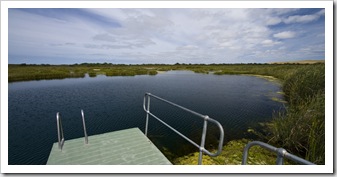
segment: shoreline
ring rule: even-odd
[[[23,81],[42,80],[73,78],[79,78],[84,77],[86,73],[93,77],[99,74],[106,73],[105,76],[124,76],[147,75],[154,75],[166,72],[172,70],[189,70],[198,73],[212,74],[221,75],[225,74],[246,75],[250,75],[267,79],[271,81],[278,80],[282,81],[285,77],[298,69],[312,65],[323,65],[321,64],[303,64],[299,65],[289,64],[213,64],[209,65],[203,64],[185,64],[165,65],[161,64],[133,65],[117,65],[91,64],[69,65],[20,65],[8,64],[8,81],[11,82]]]

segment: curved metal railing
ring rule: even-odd
[[[282,148],[277,148],[266,143],[258,141],[253,141],[251,142],[250,142],[245,146],[243,154],[242,165],[246,165],[247,163],[248,153],[249,149],[253,146],[259,146],[263,148],[278,154],[277,155],[276,164],[279,165],[283,165],[284,161],[284,157],[291,160],[301,164],[308,165],[315,165],[315,164],[299,157],[289,153],[284,149]]]
[[[201,114],[169,101],[159,97],[150,93],[145,93],[144,97],[143,108],[146,113],[146,117],[145,134],[147,137],[148,129],[148,124],[149,116],[153,117],[176,133],[199,149],[199,153],[198,164],[201,165],[202,163],[202,154],[205,153],[210,156],[214,157],[220,155],[221,151],[222,151],[224,134],[223,128],[221,124],[217,121],[213,119],[206,115]],[[151,97],[183,110],[193,114],[203,119],[204,121],[202,135],[201,141],[200,145],[199,145],[178,131],[172,127],[150,112],[150,99]],[[216,153],[212,153],[205,149],[205,144],[207,129],[207,123],[209,122],[213,123],[218,126],[220,133],[218,148]]]

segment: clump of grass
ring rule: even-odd
[[[97,75],[97,73],[92,71],[93,72],[88,72],[89,77],[96,77]]]
[[[155,75],[159,73],[155,70],[150,70],[148,74],[151,75]]]
[[[209,71],[204,69],[198,69],[200,68],[196,69],[190,69],[194,72],[197,73],[205,74],[209,74]]]

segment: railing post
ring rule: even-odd
[[[62,123],[61,118],[59,113],[58,111],[56,115],[57,125],[58,141],[58,148],[61,149],[62,152],[62,148],[64,143],[64,137]]]
[[[82,119],[83,123],[84,134],[85,138],[85,144],[88,144],[88,138],[86,128],[84,114],[83,110],[81,110]]]
[[[286,150],[282,148],[278,148],[277,151],[277,155],[276,164],[279,165],[283,165],[284,163],[284,158],[283,158],[285,154],[287,151]]]
[[[145,105],[146,96],[147,98],[147,104],[146,115],[146,119],[145,132],[145,136],[147,136],[148,128],[149,115],[150,111],[150,95],[146,95],[144,99],[144,103]]]
[[[203,131],[202,134],[201,142],[199,150],[200,150],[199,152],[198,165],[202,165],[202,157],[205,143],[207,130],[207,121],[209,117],[207,115],[205,116],[204,117]]]
[[[58,139],[58,146],[60,150],[61,148],[61,142],[60,127],[61,127],[60,124],[59,118],[59,114],[58,111],[56,115],[57,125]]]
[[[248,152],[250,147],[249,144],[244,147],[242,162],[242,165],[246,165],[247,163],[248,156]]]

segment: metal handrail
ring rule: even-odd
[[[246,165],[247,163],[248,153],[249,149],[253,146],[259,146],[270,151],[277,153],[277,157],[276,162],[277,165],[283,165],[284,163],[284,157],[291,160],[301,164],[308,165],[317,165],[313,163],[299,157],[289,153],[284,149],[282,148],[277,148],[266,143],[258,141],[251,141],[253,142],[249,142],[245,147],[243,153],[242,165]]]
[[[85,121],[84,114],[83,110],[81,110],[82,119],[84,132],[85,140],[85,144],[88,144],[88,137],[86,129]]]
[[[153,117],[166,126],[176,133],[195,146],[199,149],[199,152],[198,165],[202,165],[202,156],[203,152],[210,156],[214,157],[220,155],[220,154],[222,150],[224,135],[224,131],[222,125],[217,121],[213,119],[206,115],[203,115],[191,110],[164,99],[150,93],[145,93],[144,97],[143,108],[146,113],[146,117],[145,134],[147,137],[149,115]],[[171,105],[179,108],[195,115],[203,119],[204,121],[202,135],[200,146],[196,143],[175,129],[166,123],[150,112],[150,97],[152,97]],[[216,153],[212,153],[210,152],[204,147],[206,138],[207,128],[207,123],[208,121],[213,123],[218,126],[220,133],[220,137],[218,147],[218,149]],[[146,99],[147,101],[147,108],[146,105]]]
[[[63,131],[61,118],[59,112],[57,112],[56,116],[57,124],[58,140],[58,148],[62,150],[64,143],[64,136]]]

